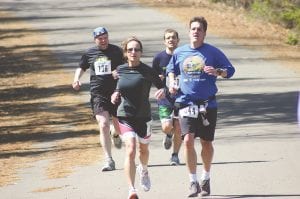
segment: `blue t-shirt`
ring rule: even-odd
[[[152,67],[157,71],[157,73],[164,76],[164,80],[163,81],[165,86],[166,84],[166,68],[172,56],[172,55],[166,53],[165,49],[164,51],[162,51],[155,56],[152,63]]]
[[[227,77],[225,78],[230,78],[234,74],[235,70],[231,63],[221,50],[211,45],[204,43],[203,45],[195,49],[191,48],[188,44],[180,47],[176,49],[167,67],[167,73],[171,72],[175,74],[176,76],[180,75],[179,82],[179,86],[180,88],[176,102],[183,104],[193,104],[197,101],[202,100],[207,100],[218,92],[216,82],[217,76],[209,75],[203,71],[203,66],[212,66],[215,68],[221,68],[227,70]],[[208,107],[212,108],[217,106],[216,100],[210,100],[208,106]]]
[[[164,77],[163,82],[165,87],[167,87],[166,80],[167,75],[166,70],[168,64],[172,56],[173,55],[169,54],[164,50],[155,55],[154,60],[153,58],[152,66],[156,71],[159,75],[163,75]],[[158,105],[160,105],[172,107],[175,101],[175,96],[169,95],[168,92],[166,97],[157,101]]]

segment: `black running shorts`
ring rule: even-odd
[[[189,133],[191,133],[195,134],[195,138],[198,137],[199,137],[204,140],[209,141],[213,141],[214,139],[215,130],[217,118],[217,109],[215,108],[211,109],[207,108],[207,114],[206,116],[210,124],[208,126],[204,126],[200,114],[199,114],[198,118],[194,118],[186,117],[183,118],[179,117],[179,119],[182,135],[183,136]]]

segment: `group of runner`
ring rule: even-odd
[[[193,17],[189,23],[189,33],[190,43],[179,47],[179,37],[178,32],[172,29],[165,29],[164,38],[165,50],[155,55],[151,67],[140,61],[143,51],[142,42],[136,37],[129,37],[122,44],[122,48],[109,43],[108,31],[103,27],[98,27],[92,32],[96,46],[90,48],[83,54],[79,63],[79,68],[76,69],[72,86],[75,90],[79,90],[81,85],[80,79],[86,70],[90,68],[90,81],[91,107],[98,124],[100,133],[100,141],[105,157],[104,165],[101,171],[110,171],[115,170],[115,164],[111,152],[111,137],[116,147],[121,148],[123,140],[125,144],[126,154],[124,168],[129,187],[128,199],[134,199],[138,198],[135,182],[135,174],[138,173],[140,177],[140,184],[144,191],[150,191],[151,185],[148,168],[149,152],[149,146],[151,135],[151,109],[149,99],[151,85],[154,84],[157,89],[154,95],[157,100],[159,115],[164,134],[163,145],[165,149],[170,149],[173,142],[173,150],[170,160],[170,165],[180,165],[178,154],[183,141],[184,155],[190,179],[190,190],[188,197],[206,196],[210,194],[210,172],[214,149],[213,143],[217,118],[217,107],[216,96],[217,90],[216,81],[217,77],[229,78],[233,76],[235,69],[221,50],[204,42],[207,28],[207,22],[204,17]],[[196,137],[200,137],[201,149],[201,156],[203,164],[203,171],[199,181],[197,174],[197,154],[194,146],[194,142]],[[139,163],[137,167],[135,159],[138,150]],[[115,131],[110,126],[110,117],[113,124]]]

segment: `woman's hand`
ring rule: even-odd
[[[112,94],[111,99],[111,103],[114,104],[119,104],[121,100],[121,93],[118,91],[116,91]]]
[[[163,77],[165,76],[161,74],[160,73],[159,78],[163,81],[165,77]]]
[[[114,79],[118,79],[119,78],[119,74],[118,74],[117,70],[113,70],[112,72],[112,76]]]

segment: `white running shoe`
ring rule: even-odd
[[[113,159],[112,158],[108,158],[107,161],[106,159],[102,168],[102,172],[108,171],[112,171],[115,170],[115,163]]]
[[[129,192],[128,199],[138,199],[138,197],[137,192],[135,188],[133,188],[129,190]]]
[[[145,192],[149,191],[151,187],[150,176],[149,178],[148,170],[144,170],[140,164],[137,168],[137,170],[140,176],[140,184],[141,186]]]

